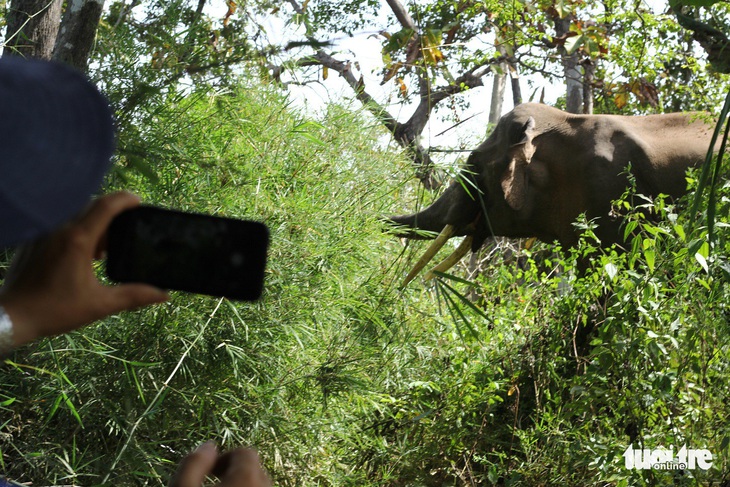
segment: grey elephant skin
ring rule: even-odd
[[[504,116],[488,139],[471,153],[461,174],[431,205],[418,213],[389,218],[397,227],[396,233],[408,238],[431,238],[422,231],[440,232],[437,242],[427,253],[434,253],[452,236],[465,235],[469,236],[451,259],[455,262],[470,249],[476,250],[489,235],[516,238],[535,237],[545,242],[558,241],[564,248],[576,245],[579,233],[573,224],[582,213],[598,224],[595,232],[602,244],[607,246],[620,241],[620,221],[609,216],[612,201],[620,197],[629,185],[626,170],[629,166],[640,194],[655,196],[661,193],[677,198],[686,192],[686,170],[704,162],[714,128],[712,119],[705,113],[679,113],[642,116],[599,115],[574,115],[543,104],[524,103]]]

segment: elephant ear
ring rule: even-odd
[[[505,199],[511,208],[517,211],[522,210],[525,206],[527,199],[529,172],[529,167],[533,156],[535,152],[535,147],[533,143],[533,139],[535,135],[535,121],[533,117],[529,117],[523,128],[523,135],[520,141],[509,148],[509,156],[510,162],[508,167],[502,177],[501,184],[504,194]]]

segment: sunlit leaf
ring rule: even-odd
[[[574,53],[582,46],[586,39],[585,35],[580,35],[576,36],[573,36],[566,39],[564,46],[568,55],[570,55]]]
[[[709,269],[707,261],[705,257],[699,252],[695,253],[695,258],[705,272],[709,272]]]
[[[607,263],[604,267],[605,270],[610,280],[614,280],[618,272],[618,269],[615,264],[611,263]]]
[[[440,30],[430,29],[425,32],[425,34],[421,39],[424,59],[427,64],[435,65],[444,59],[444,56],[439,47],[441,43],[442,32]]]
[[[656,254],[655,250],[653,246],[645,246],[643,251],[643,255],[647,265],[652,272],[655,268],[655,264]]]

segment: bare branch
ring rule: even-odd
[[[391,8],[396,17],[396,18],[403,27],[417,32],[416,26],[413,20],[408,12],[398,0],[385,0]]]
[[[692,36],[702,47],[708,53],[708,59],[715,69],[723,73],[730,73],[730,44],[730,40],[725,33],[684,13],[683,5],[677,4],[670,8],[677,18],[679,24],[684,28],[692,31]]]
[[[304,15],[304,11],[297,1],[295,0],[288,0],[288,1],[296,13],[300,15]]]
[[[453,82],[441,87],[434,87],[426,67],[418,63],[412,64],[419,88],[419,102],[415,111],[408,121],[401,123],[379,104],[367,90],[362,75],[358,78],[353,71],[351,62],[337,59],[320,48],[309,32],[305,37],[311,41],[316,53],[296,61],[293,65],[301,67],[320,65],[337,72],[354,92],[356,98],[392,133],[395,140],[399,145],[411,151],[418,177],[427,188],[437,188],[441,183],[435,179],[432,169],[433,165],[429,153],[420,143],[420,136],[429,120],[431,113],[438,103],[454,95],[479,86],[483,86],[482,78],[490,73],[488,66],[506,61],[505,56],[500,56],[473,67],[456,78]],[[402,27],[413,31],[415,35],[411,40],[407,49],[413,51],[411,62],[423,57],[415,23],[399,0],[386,0]],[[279,82],[284,68],[280,66],[268,65],[273,77]],[[305,13],[297,0],[288,0],[295,12],[301,15]]]
[[[317,49],[314,55],[297,61],[297,65],[302,66],[321,65],[338,72],[341,76],[352,89],[356,97],[393,135],[398,144],[411,151],[417,175],[426,188],[432,189],[437,188],[441,183],[434,178],[431,170],[432,166],[431,160],[427,151],[418,141],[417,137],[421,132],[415,133],[410,130],[404,130],[404,124],[400,123],[366,91],[363,78],[356,78],[352,71],[350,62],[341,61],[328,54],[322,49]],[[402,11],[398,14],[406,23],[410,18],[401,5],[393,0],[389,1],[394,3],[396,10],[399,6]],[[304,11],[296,0],[288,0],[296,13],[303,15]],[[274,67],[272,70],[276,78],[280,77],[282,69]],[[307,34],[306,38],[316,45],[316,40],[311,35]],[[415,31],[415,26],[412,20],[407,25]],[[404,11],[407,16],[401,16]]]
[[[318,50],[314,56],[306,58],[299,63],[302,66],[318,64],[338,72],[341,76],[353,90],[357,99],[393,133],[397,130],[399,124],[396,119],[369,94],[365,89],[365,85],[362,78],[356,78],[352,71],[350,62],[339,61],[322,50]]]

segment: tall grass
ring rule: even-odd
[[[122,127],[119,160],[107,188],[137,191],[147,203],[264,221],[273,233],[263,300],[255,304],[241,304],[176,293],[169,304],[114,317],[74,334],[40,342],[17,352],[2,369],[2,405],[6,421],[0,446],[6,474],[23,481],[90,484],[162,483],[181,456],[208,437],[228,447],[244,443],[260,447],[275,476],[292,485],[309,476],[319,460],[314,454],[330,433],[348,421],[339,400],[352,392],[373,390],[371,372],[380,362],[381,337],[397,335],[402,304],[394,310],[383,277],[398,244],[383,234],[377,219],[397,190],[389,174],[404,163],[377,147],[378,131],[344,109],[332,107],[323,122],[307,119],[290,110],[286,99],[267,89],[252,87],[232,93],[196,93],[165,107],[155,107],[144,126]]]
[[[722,480],[728,473],[727,379],[729,371],[727,223],[729,189],[721,177],[716,185],[716,244],[710,254],[707,227],[692,231],[696,215],[658,200],[639,210],[623,204],[634,245],[627,255],[597,249],[588,230],[583,246],[561,257],[537,250],[521,252],[519,260],[500,260],[471,282],[459,271],[429,284],[418,280],[401,292],[396,286],[419,244],[407,247],[383,232],[378,217],[411,208],[412,182],[403,183],[408,163],[377,142],[383,134],[365,118],[333,105],[319,121],[297,114],[281,95],[262,87],[246,86],[231,92],[199,92],[153,107],[122,128],[119,157],[107,189],[129,188],[150,204],[264,221],[273,233],[264,296],[258,303],[243,304],[179,293],[168,304],[115,316],[75,333],[35,343],[16,352],[0,367],[0,469],[11,478],[40,485],[164,485],[183,454],[209,438],[227,447],[242,444],[256,446],[277,485],[647,485]],[[713,470],[677,473],[626,471],[620,454],[630,445],[651,447],[684,445],[708,449],[716,456]],[[594,267],[582,276],[573,269],[588,253]],[[652,222],[642,217],[648,212],[661,217]]]

